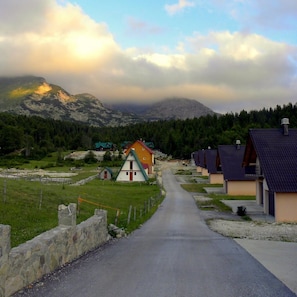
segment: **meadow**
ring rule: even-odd
[[[75,175],[70,177],[71,183],[60,183],[48,181],[44,182],[47,172],[69,173],[70,171],[68,166],[48,168],[42,177],[38,178],[29,178],[25,174],[20,178],[15,179],[9,178],[8,173],[2,175],[0,179],[0,187],[2,198],[0,195],[0,224],[11,225],[11,243],[12,247],[16,246],[58,225],[58,206],[61,204],[78,203],[78,197],[91,202],[89,203],[80,203],[77,218],[77,224],[85,220],[94,214],[94,209],[99,208],[108,210],[108,223],[114,223],[116,216],[116,209],[120,209],[120,214],[118,218],[117,225],[130,232],[137,228],[146,220],[151,216],[158,206],[162,199],[159,186],[151,181],[148,183],[120,183],[112,181],[104,181],[96,178],[85,184],[75,186],[73,183],[91,176],[98,175],[98,165],[90,165],[85,165],[80,169],[75,171]],[[20,171],[34,168],[38,173],[38,167],[43,165],[35,163],[21,166]],[[133,210],[129,225],[127,225],[129,211]]]

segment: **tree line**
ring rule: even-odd
[[[174,120],[139,123],[127,126],[99,128],[78,123],[48,119],[35,116],[16,115],[8,113],[1,113],[0,122],[0,157],[6,157],[20,155],[24,158],[33,159],[41,159],[53,151],[84,150],[95,149],[95,142],[112,142],[119,148],[123,142],[129,141],[133,142],[140,138],[154,143],[155,148],[175,158],[184,158],[188,159],[193,151],[210,147],[215,148],[221,144],[232,144],[238,139],[245,143],[250,128],[278,128],[282,118],[287,117],[290,121],[290,128],[297,127],[297,104],[289,104],[266,109],[256,110],[248,112],[244,110],[238,113],[229,113],[222,115],[209,115],[198,118],[182,120]]]

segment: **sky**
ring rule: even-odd
[[[59,85],[71,94],[90,93],[104,103],[126,102],[151,103],[167,98],[178,97],[193,99],[220,113],[256,110],[297,102],[297,0],[143,0],[99,0],[0,0],[0,76],[34,75],[43,77],[50,83]]]

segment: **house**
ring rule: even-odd
[[[100,151],[105,151],[113,149],[113,143],[111,142],[96,142],[95,145],[95,150]]]
[[[99,172],[99,179],[104,180],[111,180],[113,176],[113,171],[108,167],[105,168]]]
[[[217,170],[216,164],[217,154],[217,150],[215,149],[208,149],[204,151],[205,168],[207,169],[207,170],[210,184],[223,184],[223,174]]]
[[[147,181],[148,177],[139,159],[135,150],[131,149],[129,153],[128,153],[124,162],[116,178],[116,181],[131,182],[140,182]]]
[[[148,174],[152,174],[154,170],[153,171],[155,161],[154,158],[154,152],[141,140],[137,140],[127,148],[126,155],[128,155],[132,149],[133,150],[136,152],[139,159],[142,164],[146,164],[146,166],[148,169]]]
[[[242,162],[245,150],[245,145],[241,145],[238,140],[235,145],[218,145],[217,164],[217,168],[220,168],[223,174],[224,184],[223,182],[225,193],[229,195],[256,195],[256,186],[255,177],[245,175],[245,170],[242,166]]]
[[[193,159],[194,164],[197,168],[197,172],[198,172],[199,158],[199,156],[198,151],[194,151],[196,152],[192,152],[191,157],[191,159]]]
[[[263,205],[264,213],[269,214],[275,217],[276,222],[297,222],[297,129],[288,129],[289,120],[286,118],[282,120],[282,129],[250,129],[243,160],[243,165],[247,174],[256,177],[256,200],[259,205]]]
[[[209,174],[207,169],[206,168],[205,154],[205,150],[203,149],[197,151],[194,156],[195,164],[197,167],[196,171],[198,172],[196,173],[201,173],[201,175],[206,176],[210,175]]]

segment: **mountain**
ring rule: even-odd
[[[103,105],[99,99],[89,94],[85,94],[72,95],[59,86],[47,83],[43,77],[28,76],[11,78],[4,77],[0,78],[0,111],[32,116],[34,115],[46,118],[52,118],[56,120],[73,121],[101,127],[104,126],[116,126],[132,124],[140,120],[138,117],[130,113],[125,113],[107,108]]]
[[[139,122],[174,119],[182,119],[198,117],[210,114],[215,114],[212,110],[195,100],[183,98],[171,98],[160,101],[156,103],[143,105],[134,103],[114,104],[112,105],[104,104],[97,98],[92,95],[86,93],[82,94],[72,95],[61,87],[47,82],[44,78],[32,76],[25,76],[21,77],[0,77],[0,112],[7,112],[24,115],[33,116],[33,115],[57,120],[78,122],[99,127],[108,126],[123,126]]]
[[[128,112],[133,113],[137,115],[147,121],[165,120],[176,119],[191,119],[195,117],[199,118],[199,117],[207,115],[212,115],[216,113],[212,110],[196,100],[184,98],[169,98],[161,100],[155,103],[142,105],[135,103],[117,103],[119,104],[108,105],[110,109],[118,110],[124,112]]]
[[[153,104],[143,113],[143,117],[147,119],[153,120],[166,119],[187,119],[198,118],[202,116],[208,115],[212,115],[215,113],[209,108],[197,101],[192,99],[182,98],[170,98]]]

